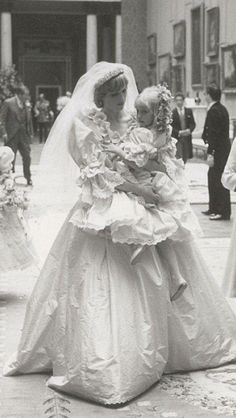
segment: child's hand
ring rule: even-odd
[[[140,195],[144,198],[145,202],[148,203],[156,205],[159,203],[158,195],[155,193],[153,191],[152,187],[148,186],[143,186],[140,191]]]
[[[210,167],[214,167],[214,156],[210,154],[208,154],[207,159],[207,165]]]
[[[110,145],[103,145],[104,152],[105,150],[106,152],[115,154],[123,158],[125,157],[125,155],[119,146],[112,144],[108,144]]]

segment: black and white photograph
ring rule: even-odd
[[[199,5],[201,6],[196,7],[191,10],[191,55],[192,59],[191,63],[192,81],[192,86],[198,88],[202,86],[202,72],[203,50],[203,46],[204,44],[203,39],[204,35],[203,28],[203,6]]]
[[[236,0],[0,0],[0,418],[226,418],[236,416],[236,119]]]
[[[205,63],[204,68],[205,75],[205,79],[204,81],[206,86],[213,84],[219,85],[220,83],[220,71],[219,64],[217,63]]]
[[[207,11],[207,55],[210,56],[218,56],[219,44],[219,7],[215,7]]]
[[[156,64],[157,50],[157,37],[155,32],[148,37],[148,64],[151,65],[152,65]]]
[[[168,54],[165,54],[158,56],[159,72],[159,82],[162,83],[166,83],[169,87],[170,89],[171,85],[171,57],[170,53],[166,53]]]
[[[178,92],[185,92],[185,68],[184,64],[177,64],[172,66],[172,91],[174,94]]]
[[[185,21],[182,21],[174,25],[173,29],[174,39],[174,57],[177,58],[181,58],[185,56],[185,41],[186,37],[185,28]]]
[[[228,90],[235,89],[236,91],[236,44],[232,45],[224,48],[222,48],[222,66],[223,88],[226,89],[230,89]]]

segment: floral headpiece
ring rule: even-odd
[[[108,72],[97,81],[95,85],[95,89],[96,89],[101,86],[105,83],[118,76],[122,74],[124,74],[124,69],[120,67],[117,67],[117,68]]]
[[[169,125],[171,124],[172,120],[172,116],[171,103],[173,99],[173,97],[169,89],[168,89],[166,84],[161,85],[157,85],[157,92],[156,90],[158,102],[156,106],[155,118],[155,122],[157,130],[160,132],[169,132]]]

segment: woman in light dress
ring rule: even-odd
[[[100,149],[109,129],[109,139],[114,143],[128,128],[137,92],[132,72],[128,66],[101,62],[95,65],[80,79],[69,104],[59,116],[49,137],[47,149],[52,152],[43,155],[41,167],[51,168],[52,192],[58,180],[55,198],[62,195],[74,199],[77,195],[77,202],[68,215],[51,249],[28,303],[21,339],[17,351],[5,367],[5,375],[45,372],[52,374],[48,381],[50,387],[105,404],[119,404],[134,398],[160,379],[163,373],[213,367],[236,360],[236,324],[235,317],[209,273],[194,243],[190,242],[176,243],[175,250],[180,269],[188,284],[188,288],[176,302],[171,303],[168,289],[169,277],[168,267],[159,255],[154,246],[146,246],[135,266],[131,264],[132,245],[112,241],[109,229],[93,230],[80,228],[73,217],[86,203],[101,202],[97,212],[100,218],[104,203],[123,193],[140,196],[148,203],[157,203],[157,197],[153,191],[124,180],[109,164],[106,152]],[[107,119],[106,131],[96,123],[101,108]],[[76,173],[76,165],[80,167],[79,179],[80,195],[73,186],[72,178]],[[95,106],[96,93],[104,87],[104,94],[100,103]],[[95,109],[92,120],[88,121],[91,109]],[[143,207],[144,222],[148,210]],[[137,222],[135,211],[132,215],[132,221]],[[73,159],[69,158],[68,148]],[[117,211],[123,210],[117,205]]]
[[[236,247],[236,221],[234,221],[233,231],[232,232],[230,248],[227,261],[222,287],[222,289],[226,297],[232,298],[236,297],[236,259],[235,255]],[[234,140],[229,157],[224,170],[222,177],[222,183],[224,187],[234,192],[236,191],[236,141]]]

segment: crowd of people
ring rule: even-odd
[[[23,172],[28,186],[33,186],[30,166],[31,162],[31,152],[30,145],[33,141],[35,134],[39,136],[39,143],[45,143],[55,118],[68,103],[72,94],[67,91],[65,96],[62,96],[57,99],[57,115],[53,112],[50,102],[45,97],[45,93],[40,93],[33,107],[31,102],[29,89],[24,85],[22,84],[15,87],[14,92],[14,96],[4,100],[0,107],[0,137],[1,141],[12,149],[15,155],[12,165],[12,170],[14,173],[16,155],[19,150],[23,163]]]
[[[192,111],[184,107],[184,97],[181,92],[175,95],[176,109],[172,112],[172,94],[165,85],[152,86],[138,93],[132,69],[125,65],[101,62],[96,64],[79,80],[74,92],[58,116],[49,134],[42,153],[39,172],[35,188],[46,210],[57,211],[64,200],[71,206],[48,254],[28,303],[21,338],[17,350],[5,366],[4,375],[50,372],[51,376],[46,384],[52,388],[108,405],[124,403],[140,394],[160,379],[163,373],[190,371],[219,366],[236,360],[236,317],[208,269],[199,251],[196,239],[202,232],[188,200],[188,188],[185,176],[185,164],[192,155],[191,133],[196,128]],[[203,135],[208,147],[209,219],[214,220],[230,219],[229,189],[236,190],[236,161],[234,144],[226,164],[230,149],[228,112],[220,102],[220,89],[213,84],[206,89],[206,97],[209,104]],[[26,136],[29,145],[30,129],[25,90],[19,90],[15,97],[6,101],[3,107],[2,119],[5,130],[5,146],[0,148],[0,182],[8,198],[19,197],[12,206],[17,211],[25,205],[25,199],[15,195],[14,179],[8,189],[4,182],[11,180],[11,165],[18,149],[23,158],[25,178],[31,183],[28,160],[25,156]],[[23,258],[33,263],[35,259],[32,244],[27,244],[24,227],[19,216],[13,225],[21,232]],[[35,113],[44,114],[51,108],[42,94],[35,106]],[[0,232],[7,248],[11,248],[11,237],[6,226]],[[235,291],[235,262],[227,288]],[[0,216],[7,221],[8,204],[3,200]],[[13,251],[7,270],[15,267]],[[18,122],[10,122],[14,115]],[[46,124],[41,117],[39,123]]]

